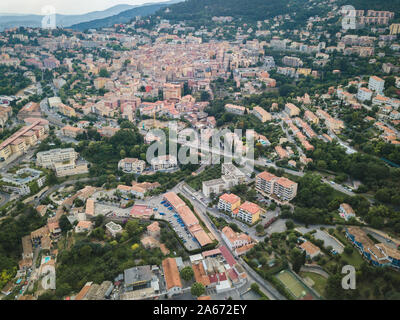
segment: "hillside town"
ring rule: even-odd
[[[322,300],[326,299],[395,300],[400,298],[400,75],[400,12],[354,8],[355,29],[345,28],[343,22],[349,14],[338,0],[308,2],[301,10],[319,13],[300,22],[294,11],[249,21],[236,15],[214,15],[210,22],[169,19],[180,3],[146,16],[136,16],[128,23],[79,31],[73,28],[54,28],[12,27],[0,33],[0,300]],[[357,290],[341,289],[339,275],[344,265],[353,265],[357,271]],[[148,158],[155,145],[159,150]],[[183,160],[189,152],[192,162]]]

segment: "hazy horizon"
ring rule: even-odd
[[[69,15],[84,14],[95,11],[102,11],[117,5],[140,5],[150,3],[166,2],[170,0],[88,0],[84,1],[78,0],[71,0],[67,1],[63,0],[54,0],[50,1],[46,0],[2,0],[0,3],[0,14],[14,15],[27,14],[35,14],[42,15],[42,8],[46,6],[52,6],[56,9],[56,13]]]

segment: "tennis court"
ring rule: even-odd
[[[286,270],[284,270],[279,273],[276,276],[278,279],[286,288],[296,299],[300,299],[307,295],[308,294],[308,290],[297,280],[293,274]]]

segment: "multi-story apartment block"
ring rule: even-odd
[[[160,156],[152,159],[151,161],[151,165],[154,171],[166,170],[170,169],[175,168],[178,166],[177,158],[175,156],[169,155],[163,155],[165,156]]]
[[[256,178],[256,189],[264,194],[269,195],[275,195],[280,199],[284,201],[289,201],[296,197],[297,193],[298,184],[286,178],[282,177],[278,177],[266,171],[259,174]]]
[[[300,109],[298,107],[291,103],[287,103],[285,106],[285,112],[291,117],[298,116],[300,113]]]
[[[48,168],[52,168],[55,163],[60,162],[65,162],[75,161],[78,157],[78,155],[73,148],[68,148],[66,149],[55,149],[38,153],[36,157],[37,157],[36,161],[36,165],[42,167]]]
[[[390,27],[390,33],[391,35],[395,35],[400,34],[400,23],[395,23],[397,24],[392,24]]]
[[[105,78],[99,77],[101,78],[96,78],[94,81],[94,85],[97,90],[104,88],[106,83],[108,80],[109,79]]]
[[[232,187],[236,185],[244,183],[246,180],[246,175],[239,169],[232,164],[222,164],[222,174],[221,178],[202,182],[202,191],[205,196],[209,198],[211,194],[221,194],[224,190],[228,190]]]
[[[234,216],[236,215],[237,218],[242,220],[250,224],[252,224],[258,221],[262,212],[262,210],[257,204],[247,201],[246,202],[242,204],[239,208],[238,213],[234,212],[233,215]]]
[[[226,193],[219,197],[218,209],[222,211],[225,211],[231,213],[236,210],[240,206],[241,202],[240,197],[237,196],[233,194],[228,194]]]
[[[20,155],[27,151],[29,148],[37,143],[37,140],[42,140],[45,136],[47,124],[47,120],[41,119],[36,119],[29,125],[22,128],[0,144],[0,158],[6,160],[12,155]]]
[[[233,113],[239,115],[244,115],[245,111],[245,107],[240,106],[231,104],[227,104],[226,106],[225,104],[225,110],[228,112]]]
[[[370,101],[372,97],[373,91],[367,88],[362,87],[358,89],[357,98],[358,100],[362,102],[365,101]]]
[[[127,158],[120,160],[118,164],[118,169],[126,173],[132,173],[141,174],[144,170],[146,166],[146,162],[145,161],[134,158]]]
[[[388,25],[390,20],[394,18],[394,12],[386,11],[380,11],[368,10],[365,17],[364,15],[360,17],[359,17],[361,25],[362,24],[373,24]]]
[[[371,78],[370,76],[368,88],[373,91],[374,91],[378,94],[382,94],[382,93],[384,89],[385,81],[382,79],[376,76],[372,76]]]
[[[306,110],[304,114],[304,118],[308,121],[312,123],[317,124],[319,123],[319,118],[312,112],[308,110]]]
[[[253,115],[257,117],[260,121],[264,123],[265,122],[273,120],[271,114],[262,108],[258,106],[257,106],[253,108]]]
[[[299,58],[297,57],[293,57],[285,56],[282,60],[283,63],[288,66],[293,67],[301,67],[303,65],[303,61]]]
[[[331,130],[336,133],[339,133],[345,126],[343,121],[338,119],[336,119],[331,116],[325,111],[321,109],[318,109],[317,111],[317,115],[321,118],[325,120],[325,123],[329,130]]]
[[[43,152],[40,152],[37,154],[36,165],[39,166],[55,170],[57,176],[60,177],[68,176],[87,173],[88,171],[88,167],[86,162],[81,162],[77,163],[78,155],[72,147],[67,149],[55,149]]]
[[[76,117],[76,113],[74,108],[73,110],[73,108],[63,104],[60,104],[58,107],[58,111],[64,115],[68,117]]]

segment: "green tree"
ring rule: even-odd
[[[290,255],[290,259],[292,263],[293,267],[293,270],[297,273],[299,272],[301,268],[304,264],[306,260],[306,256],[305,252],[303,252],[296,248],[295,248],[291,250]]]
[[[73,228],[72,224],[71,224],[66,215],[62,215],[59,221],[59,226],[62,232],[62,233],[66,234],[67,232]]]
[[[257,233],[261,234],[264,230],[263,226],[261,225],[263,224],[258,224],[256,227],[256,229]]]
[[[203,284],[199,283],[195,282],[191,288],[191,294],[194,296],[199,297],[205,293],[205,288]]]
[[[99,73],[99,76],[103,78],[108,78],[110,76],[108,71],[106,70],[108,69],[102,68]]]
[[[183,268],[180,273],[181,278],[185,280],[186,281],[188,281],[192,279],[194,275],[194,273],[193,269],[189,266]]]

